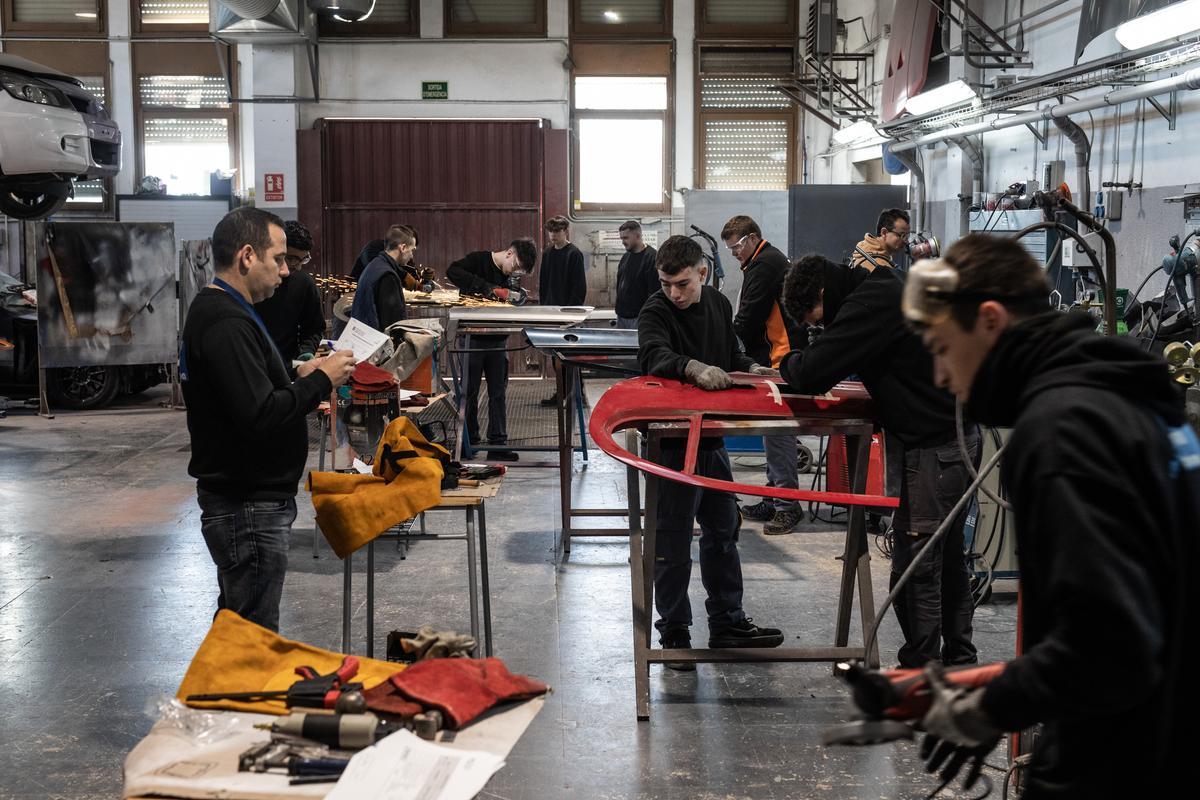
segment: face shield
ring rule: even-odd
[[[923,259],[912,265],[908,271],[902,298],[903,314],[911,326],[927,326],[939,323],[948,318],[959,280],[958,272],[945,259]]]

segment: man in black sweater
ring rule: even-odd
[[[784,641],[781,630],[755,626],[742,610],[742,576],[737,544],[740,521],[735,496],[663,480],[658,483],[657,529],[654,585],[660,642],[665,649],[690,648],[691,609],[687,594],[691,571],[692,530],[696,521],[700,523],[699,557],[702,581],[708,594],[709,647],[777,647]],[[729,371],[762,371],[743,351],[732,327],[730,302],[718,291],[703,284],[707,269],[699,244],[685,236],[672,236],[661,246],[656,263],[662,289],[648,299],[638,319],[639,363],[644,374],[690,382],[708,391],[732,387]],[[731,465],[721,437],[702,439],[695,474],[732,481]],[[682,444],[665,442],[660,463],[681,470],[685,456]],[[669,663],[673,669],[695,669],[693,664]]]
[[[892,268],[880,267],[871,272],[842,265],[812,254],[797,261],[787,276],[783,300],[790,315],[811,325],[824,324],[824,330],[806,350],[787,354],[780,365],[782,375],[794,391],[814,395],[824,394],[841,380],[857,374],[869,391],[886,436],[889,494],[900,497],[900,505],[892,517],[892,586],[918,553],[928,549],[931,537],[969,485],[970,477],[957,442],[953,396],[932,384],[932,358],[906,324],[898,308],[904,283]],[[895,609],[905,640],[897,655],[901,667],[916,668],[931,661],[954,665],[975,663],[977,657],[972,638],[973,603],[968,566],[964,553],[965,511],[956,518],[950,531],[925,554],[918,571],[896,599]],[[972,424],[966,436],[967,449],[977,461],[980,437]]]
[[[1046,310],[1050,288],[1039,265],[1013,240],[974,233],[958,241],[937,261],[920,262],[910,271],[904,297],[904,314],[917,326],[934,357],[936,380],[964,401],[973,420],[1014,429],[1001,459],[1001,478],[1013,507],[1022,590],[1023,652],[983,689],[953,691],[940,686],[923,724],[931,772],[948,758],[955,770],[966,756],[977,767],[1001,733],[1043,725],[1023,777],[1025,800],[1066,797],[1095,799],[1172,796],[1187,782],[1196,748],[1200,695],[1191,687],[1199,655],[1193,615],[1200,606],[1197,521],[1200,516],[1200,443],[1186,421],[1181,400],[1163,362],[1126,338],[1098,336],[1094,317]]]
[[[218,571],[218,608],[227,608],[264,627],[278,630],[279,604],[286,570],[289,532],[296,515],[295,495],[308,455],[307,415],[336,387],[346,382],[355,365],[349,349],[299,365],[295,382],[252,304],[267,299],[288,274],[284,223],[272,213],[243,207],[227,214],[215,228],[211,241],[216,273],[212,284],[202,289],[190,306],[182,337],[180,368],[191,446],[189,474],[196,478],[202,533]]]
[[[539,301],[540,305],[579,306],[585,303],[587,288],[583,253],[569,241],[569,221],[564,216],[556,216],[547,220],[544,227],[547,234],[548,246],[543,252],[539,281]],[[557,392],[541,401],[540,406],[553,407],[558,404]]]
[[[391,225],[385,237],[385,248],[372,260],[359,277],[349,317],[377,330],[384,331],[391,325],[406,318],[406,308],[404,296],[405,266],[410,260],[416,248],[416,240],[412,231],[404,225]]]
[[[626,251],[618,265],[615,307],[618,328],[636,329],[638,316],[647,299],[659,290],[658,274],[655,265],[657,251],[644,243],[641,225],[635,220],[628,220],[619,227],[619,234]]]
[[[476,336],[472,338],[472,351],[468,357],[465,393],[468,448],[464,448],[464,454],[481,442],[478,415],[478,397],[482,379],[486,377],[488,388],[488,434],[489,456],[494,460],[517,461],[517,452],[502,447],[507,443],[507,423],[506,396],[508,373],[508,355],[505,349],[506,336]],[[508,302],[523,301],[523,292],[517,287],[509,287],[510,277],[519,270],[527,274],[532,271],[537,259],[537,252],[532,239],[514,239],[506,251],[475,251],[454,262],[447,268],[447,278],[464,294],[471,294]]]
[[[271,296],[255,305],[255,309],[264,322],[285,363],[290,369],[292,362],[301,357],[311,358],[316,351],[325,332],[326,324],[321,305],[320,295],[313,277],[303,268],[310,263],[313,244],[309,231],[298,221],[288,220],[284,226],[287,248],[285,258],[288,274]]]
[[[738,215],[728,220],[721,232],[722,240],[742,266],[742,285],[737,312],[733,321],[735,331],[750,357],[763,366],[777,368],[786,354],[802,346],[801,326],[790,320],[781,305],[784,278],[790,266],[787,256],[764,239],[759,225],[750,216]],[[781,436],[764,436],[763,441],[768,486],[798,489],[798,448],[796,435],[789,434]],[[791,533],[805,516],[797,501],[763,498],[760,502],[740,508],[744,517],[765,523],[762,531],[770,536]]]

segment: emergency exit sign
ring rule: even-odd
[[[422,100],[443,100],[448,99],[448,81],[422,81]]]

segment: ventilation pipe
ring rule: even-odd
[[[1112,91],[1094,97],[1044,106],[1029,112],[1008,116],[991,121],[950,128],[923,135],[906,142],[896,142],[890,150],[896,154],[940,141],[1049,120],[1068,117],[1075,114],[1181,90],[1186,91],[1200,89],[1200,67],[1196,67],[1182,74],[1143,84]]]
[[[911,229],[917,232],[922,232],[926,231],[925,222],[926,183],[925,176],[917,158],[911,153],[896,154],[896,159],[908,169],[913,178],[913,217]]]
[[[1075,201],[1084,207],[1088,207],[1090,195],[1089,176],[1090,150],[1091,144],[1084,130],[1069,117],[1056,117],[1052,120],[1058,129],[1074,144],[1077,175],[1077,182],[1076,189],[1079,194]],[[1047,186],[1043,188],[1047,191],[1051,191],[1058,187]]]

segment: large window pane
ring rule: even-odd
[[[170,195],[210,195],[209,175],[215,170],[228,171],[230,167],[229,124],[225,118],[146,118],[143,129],[144,175],[157,177],[165,183]]]
[[[663,171],[664,125],[662,119],[597,119],[586,118],[578,120],[579,140],[579,200],[583,203],[658,205],[663,204]]]
[[[707,23],[743,26],[754,25],[787,24],[789,15],[789,5],[794,5],[796,0],[700,0],[704,5],[704,18]]]
[[[472,25],[526,25],[535,23],[538,19],[537,4],[546,0],[451,0],[451,22]]]
[[[141,23],[148,26],[159,25],[184,25],[207,24],[209,20],[208,0],[140,0]]]
[[[226,81],[219,76],[142,75],[139,80],[140,95],[143,108],[166,107],[195,109],[208,108],[228,108],[228,94]]]
[[[14,20],[18,22],[72,24],[86,23],[97,19],[99,4],[98,0],[14,0],[13,9]]]
[[[664,20],[664,0],[579,0],[579,21],[586,24],[639,25],[658,23]]]
[[[578,77],[575,82],[575,108],[597,110],[665,110],[667,106],[667,79],[660,77]]]
[[[704,185],[706,189],[751,190],[787,189],[788,184],[788,124],[786,120],[724,120],[704,119]]]

